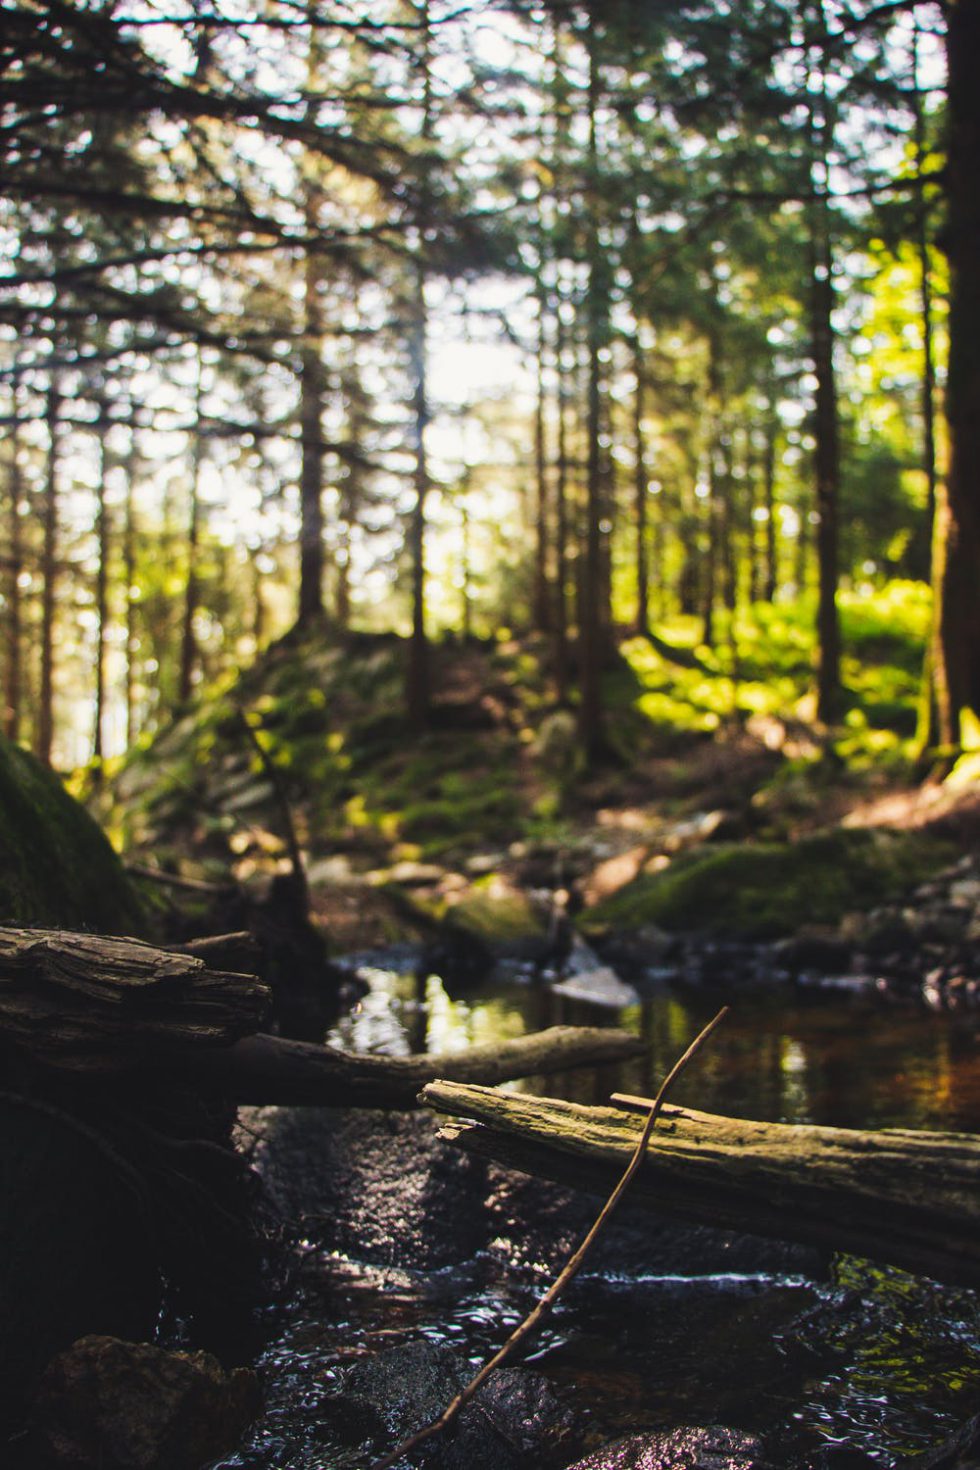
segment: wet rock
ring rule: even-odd
[[[774,963],[794,973],[806,971],[822,971],[829,974],[847,972],[851,954],[851,945],[839,935],[802,931],[798,935],[778,942],[772,946],[771,952]]]
[[[645,924],[634,930],[614,931],[602,937],[601,946],[603,956],[614,966],[631,975],[645,979],[668,978],[676,974],[678,963],[683,954],[684,942],[679,936],[670,934],[653,924]]]
[[[541,1470],[566,1463],[581,1435],[574,1414],[560,1402],[550,1382],[541,1374],[523,1367],[496,1371],[462,1413],[455,1433],[444,1447],[442,1460],[447,1470],[524,1470],[530,1464]]]
[[[568,1470],[764,1470],[767,1465],[762,1442],[757,1436],[722,1426],[684,1427],[665,1432],[632,1435],[578,1461]]]
[[[607,965],[602,964],[594,952],[577,934],[572,940],[571,950],[561,967],[560,978],[550,987],[554,993],[602,1007],[620,1008],[639,1003],[640,997],[634,987],[626,983]]]
[[[261,1408],[256,1375],[242,1368],[226,1373],[216,1359],[205,1353],[169,1353],[148,1344],[131,1343],[109,1337],[90,1336],[80,1340],[50,1363],[40,1381],[33,1414],[39,1462],[72,1470],[195,1470],[233,1448]]]
[[[902,1461],[898,1470],[976,1470],[980,1465],[980,1414],[964,1424],[953,1436],[938,1447],[921,1455]]]
[[[432,1442],[430,1457],[441,1470],[521,1470],[531,1464],[542,1469],[567,1462],[578,1438],[575,1416],[561,1404],[546,1377],[523,1367],[496,1371],[447,1432]],[[368,1439],[379,1450],[411,1436],[439,1417],[472,1376],[472,1371],[447,1347],[423,1340],[387,1350],[346,1369],[338,1393],[329,1396],[323,1407],[333,1430],[352,1442]]]
[[[316,1108],[242,1109],[243,1141],[272,1201],[282,1217],[326,1248],[385,1265],[395,1261],[404,1269],[439,1268],[468,1258],[486,1245],[488,1225],[481,1211],[486,1166],[439,1141],[436,1122],[426,1114]]]
[[[324,1412],[332,1427],[353,1442],[364,1437],[377,1443],[388,1437],[393,1443],[410,1436],[438,1417],[462,1388],[470,1375],[451,1349],[424,1340],[391,1348],[358,1362],[344,1371],[338,1391],[324,1401]]]

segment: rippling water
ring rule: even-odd
[[[826,1280],[782,1270],[657,1273],[656,1265],[595,1268],[574,1283],[528,1357],[591,1416],[596,1440],[646,1426],[718,1422],[766,1433],[775,1462],[793,1470],[846,1463],[854,1450],[885,1466],[934,1444],[980,1408],[980,1306],[977,1294],[917,1280],[900,1272],[843,1257]],[[732,1011],[673,1098],[712,1111],[767,1119],[849,1126],[912,1126],[980,1131],[980,1058],[976,1023],[860,996],[813,995],[786,990],[725,996]],[[420,1336],[454,1345],[475,1366],[492,1353],[540,1295],[549,1273],[504,1240],[441,1269],[407,1269],[397,1260],[359,1259],[356,1249],[341,1253],[312,1238],[304,1250],[296,1297],[279,1311],[262,1367],[268,1383],[269,1411],[243,1452],[220,1463],[228,1470],[322,1470],[367,1464],[362,1451],[333,1440],[322,1402],[344,1361]],[[640,1004],[615,1014],[563,999],[519,977],[458,993],[443,979],[376,956],[360,968],[371,989],[328,1038],[347,1047],[376,1052],[449,1051],[559,1023],[620,1024],[645,1038],[650,1056],[620,1068],[528,1082],[527,1087],[584,1101],[605,1101],[614,1088],[649,1093],[721,1001],[715,993],[658,988]]]

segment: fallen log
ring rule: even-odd
[[[558,1027],[503,1042],[477,1046],[456,1053],[394,1057],[364,1055],[259,1033],[271,999],[268,987],[251,975],[213,969],[198,955],[161,950],[135,940],[40,930],[0,929],[0,1041],[37,1065],[98,1077],[153,1073],[186,1082],[236,1103],[414,1108],[420,1088],[437,1077],[487,1084],[628,1059],[644,1053],[643,1043],[628,1033],[597,1028]]]
[[[701,1223],[839,1250],[876,1259],[953,1284],[980,1286],[980,1135],[892,1129],[875,1132],[748,1121],[668,1105],[664,1110],[629,1195],[635,1204]],[[637,1141],[643,1120],[627,1112],[438,1081],[424,1088],[421,1100],[440,1113],[471,1120],[444,1125],[440,1136],[472,1152],[526,1172],[598,1194],[607,1194]]]
[[[502,1042],[477,1045],[458,1052],[397,1057],[359,1054],[319,1045],[259,1034],[244,1038],[226,1049],[188,1057],[181,1075],[221,1091],[239,1103],[410,1109],[418,1106],[420,1089],[437,1078],[490,1085],[526,1076],[552,1074],[582,1067],[618,1062],[642,1054],[645,1046],[634,1036],[622,1031],[600,1028],[558,1026]]]
[[[40,1063],[81,1072],[110,1073],[132,1071],[161,1056],[226,1045],[256,1030],[269,1010],[270,989],[254,976],[209,968],[201,957],[158,949],[141,941],[59,931],[0,928],[0,1037]]]

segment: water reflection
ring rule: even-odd
[[[453,1052],[471,1044],[503,1040],[555,1024],[619,1025],[643,1038],[647,1056],[619,1066],[525,1082],[531,1090],[587,1103],[605,1101],[613,1089],[650,1095],[671,1065],[724,1000],[731,1005],[730,1016],[673,1095],[675,1101],[707,1110],[769,1120],[856,1127],[908,1126],[980,1131],[980,1059],[975,1022],[847,994],[815,995],[792,990],[721,995],[709,990],[657,988],[642,1003],[614,1012],[554,994],[546,985],[511,977],[460,992],[436,974],[417,973],[407,955],[394,967],[376,963],[360,969],[371,988],[359,1006],[330,1032],[329,1041],[357,1050],[402,1055],[412,1051]]]

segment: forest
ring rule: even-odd
[[[0,1106],[0,1436],[15,1470],[317,1470],[420,1465],[462,1470],[773,1470],[969,1470],[980,1448],[980,473],[980,0],[7,0],[0,32]]]

